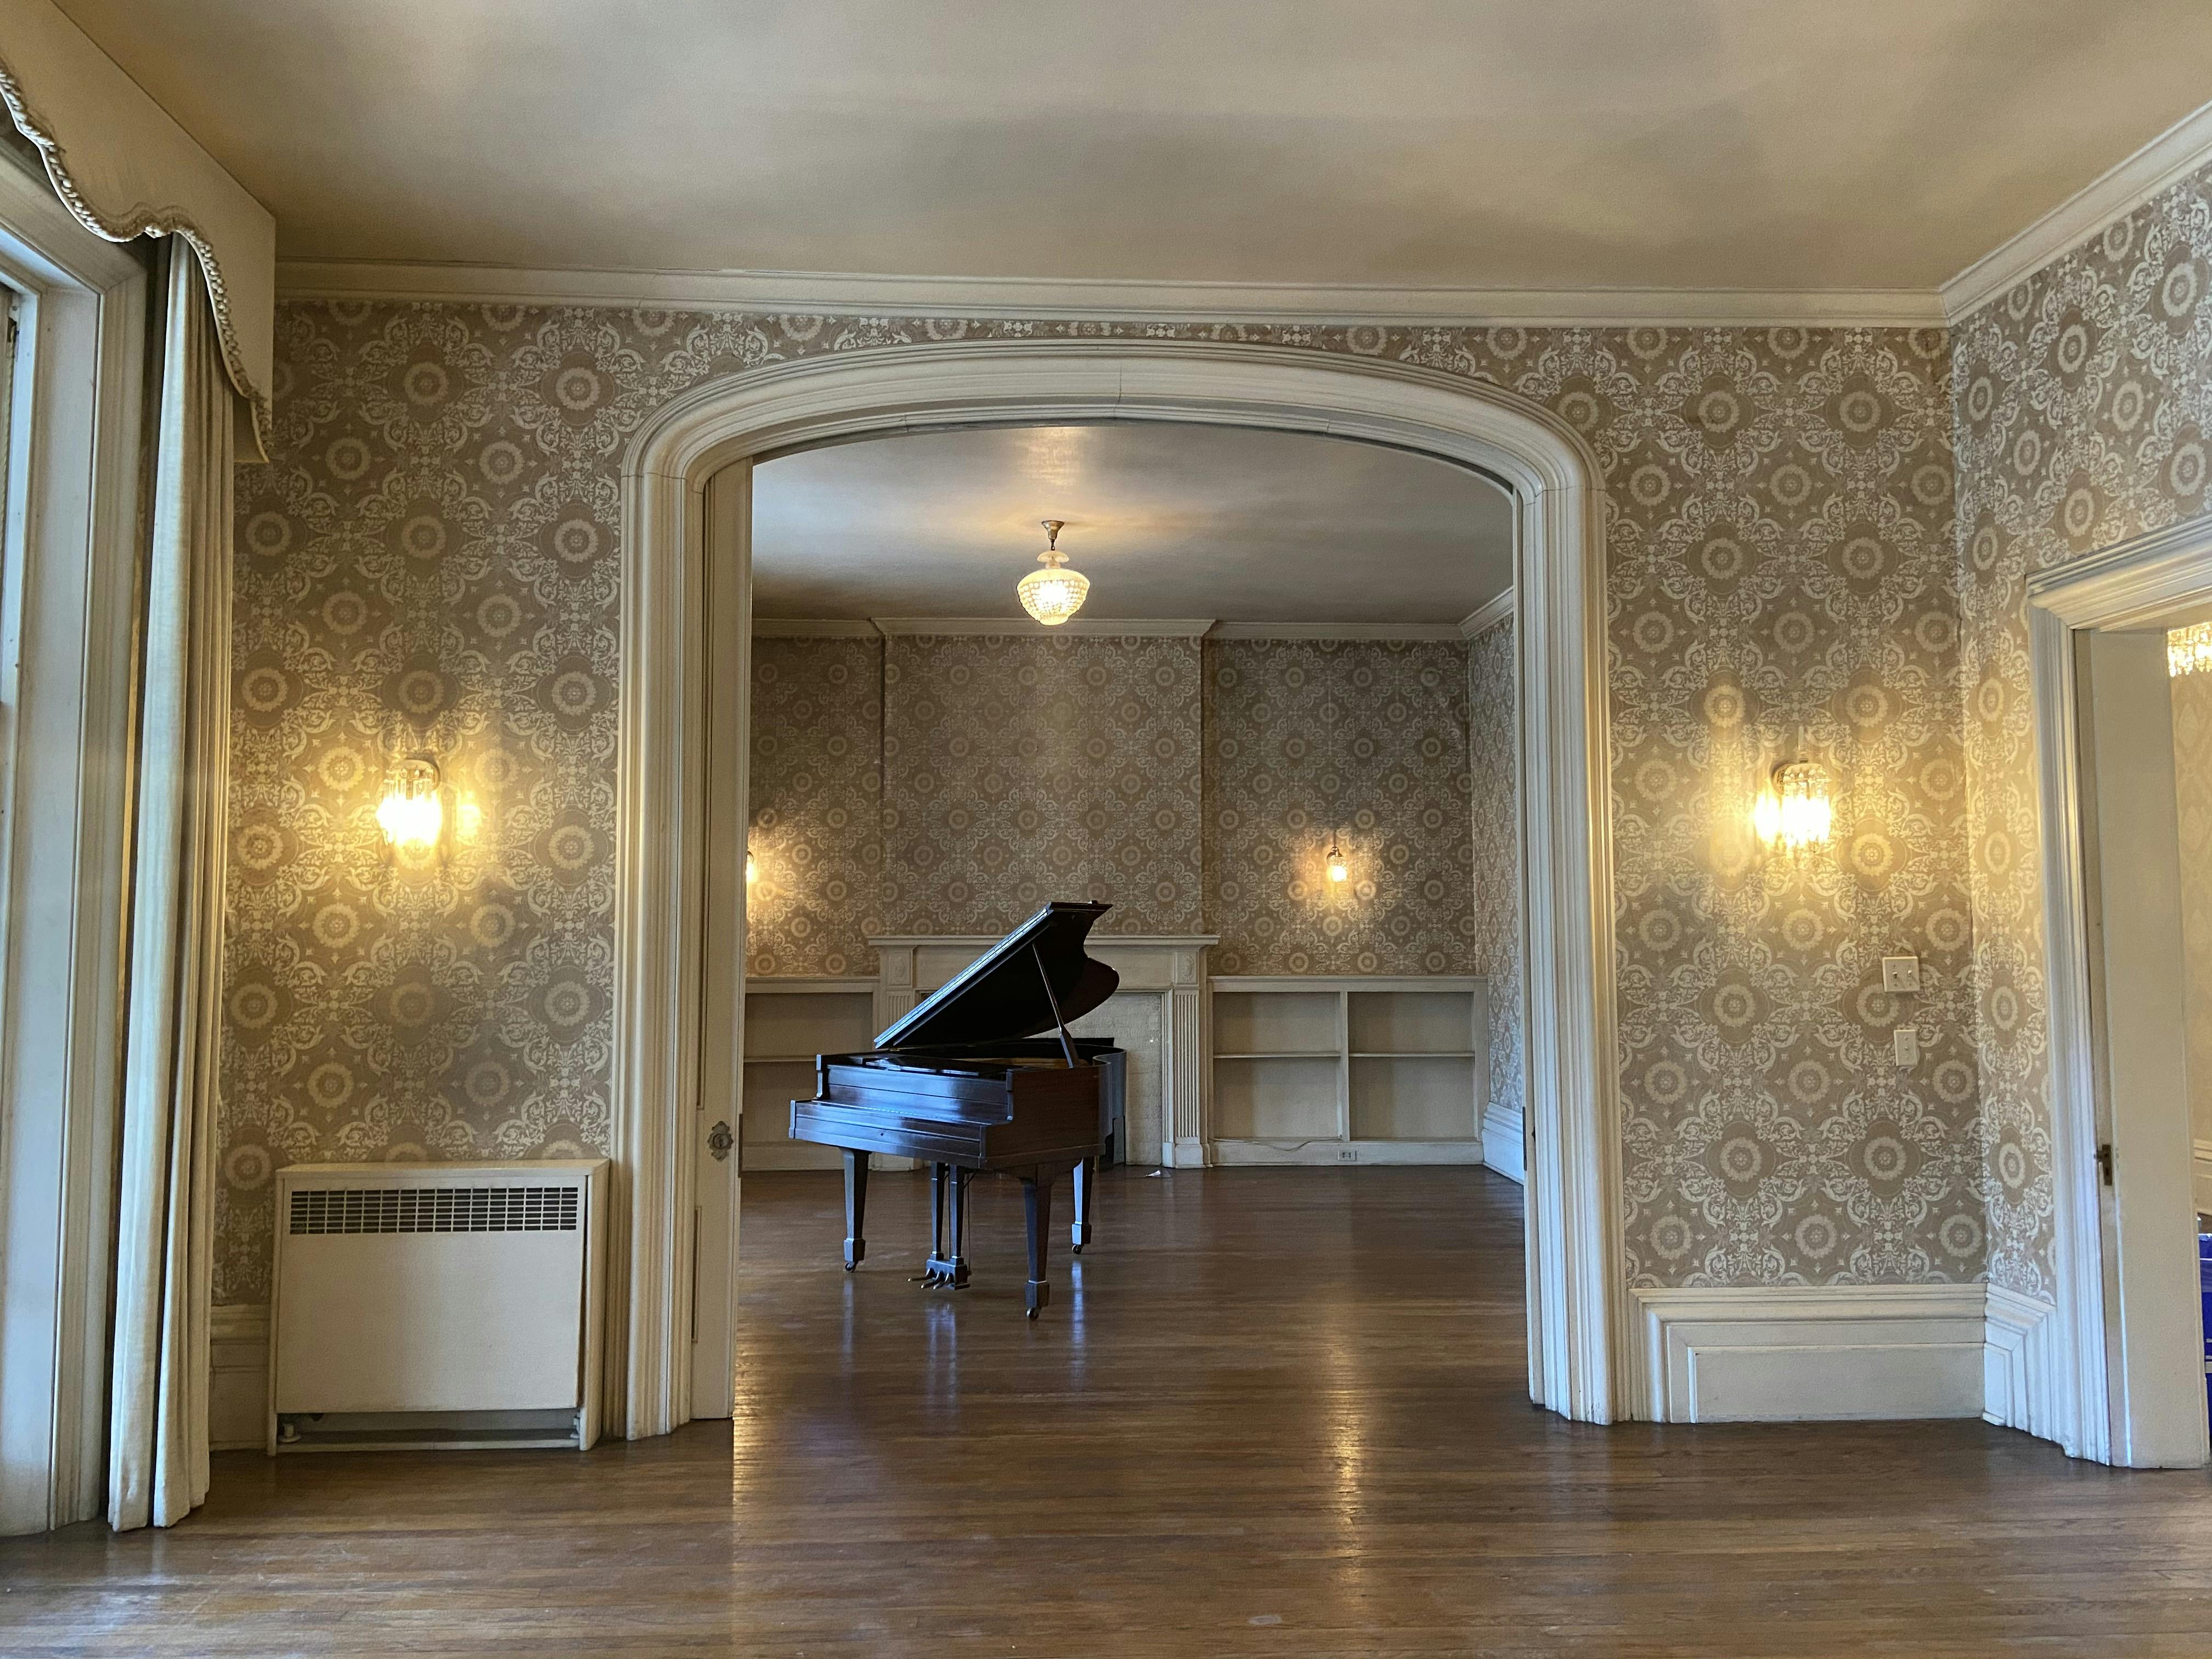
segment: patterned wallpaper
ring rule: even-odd
[[[1486,975],[1490,1041],[1487,1109],[1516,1115],[1523,1111],[1524,1064],[1519,952],[1516,624],[1508,620],[1476,638],[1468,647],[1468,684],[1476,969]]]
[[[217,1296],[228,1302],[265,1296],[269,1172],[281,1160],[604,1146],[609,1073],[617,539],[621,450],[652,410],[710,376],[810,355],[995,336],[1205,337],[1387,359],[1503,384],[1556,411],[1589,439],[1607,481],[1628,1267],[1637,1283],[1972,1278],[1983,1266],[1973,1067],[1959,998],[1969,942],[1961,838],[1946,337],[1939,331],[975,323],[396,303],[300,303],[281,313],[275,461],[241,472],[232,901]],[[481,822],[445,866],[417,877],[386,866],[369,813],[386,763],[425,741],[477,797]],[[1740,830],[1759,766],[1801,743],[1839,769],[1844,830],[1836,851],[1795,869],[1751,857]],[[1908,1079],[1877,1063],[1899,1011],[1872,988],[1881,953],[1911,941],[1929,963],[1935,991],[1918,1006],[1929,1061]],[[1142,916],[1194,916],[1198,886],[1176,868]]]
[[[2178,815],[2180,844],[2185,978],[2188,1026],[2187,1069],[2194,1139],[2212,1142],[2212,675],[2197,673],[2172,681]]]
[[[1990,1277],[2016,1290],[2048,1296],[2052,1268],[2051,1133],[2047,1085],[2048,1026],[2025,601],[2028,576],[2206,510],[2207,440],[2212,416],[2212,169],[2179,184],[1965,319],[1953,338],[1963,664],[1967,685],[1966,751],[1978,1001],[1975,1012],[1984,1118],[1982,1158],[1990,1234]]]
[[[1212,641],[1206,644],[1206,866],[1211,895],[1208,928],[1221,936],[1211,963],[1218,974],[1427,974],[1474,971],[1475,919],[1471,901],[1466,647],[1452,642]],[[1348,866],[1348,880],[1333,884],[1324,873],[1332,832]]]
[[[1098,925],[1101,933],[1191,933],[1201,931],[1200,647],[1194,639],[952,635],[896,637],[884,641],[884,919],[890,934],[999,934],[1053,898],[1103,899],[1115,907]]]
[[[867,939],[883,934],[881,799],[883,641],[866,639],[757,638],[753,643],[753,695],[748,842],[757,874],[747,895],[747,971],[755,975],[872,977],[878,966]]]

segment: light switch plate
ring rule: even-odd
[[[1920,1048],[1917,1030],[1910,1027],[1898,1027],[1893,1032],[1893,1047],[1895,1061],[1899,1068],[1908,1068],[1917,1065],[1920,1057]]]
[[[1920,966],[1917,956],[1885,957],[1882,960],[1882,989],[1890,993],[1917,993],[1920,989]]]

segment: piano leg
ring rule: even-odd
[[[1073,1254],[1079,1255],[1091,1237],[1091,1215],[1093,1185],[1097,1173],[1097,1160],[1086,1159],[1075,1164],[1072,1174],[1074,1216],[1071,1226],[1071,1246]]]
[[[865,1259],[864,1220],[870,1154],[864,1151],[845,1150],[844,1153],[846,1209],[848,1231],[844,1244],[844,1267],[849,1273]]]
[[[967,1191],[974,1172],[955,1167],[951,1170],[951,1287],[957,1289],[965,1288],[969,1281],[969,1269],[964,1255],[964,1229]]]
[[[1049,1286],[1047,1279],[1046,1253],[1050,1227],[1051,1191],[1054,1176],[1049,1173],[1023,1178],[1026,1224],[1029,1278],[1026,1285],[1026,1316],[1033,1321],[1049,1300]]]

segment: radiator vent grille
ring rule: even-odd
[[[288,1231],[291,1236],[321,1235],[574,1231],[580,1226],[580,1188],[574,1186],[488,1186],[315,1189],[292,1192]]]

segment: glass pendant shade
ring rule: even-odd
[[[1091,584],[1082,574],[1067,566],[1066,556],[1056,550],[1056,537],[1064,521],[1044,520],[1050,541],[1048,549],[1038,556],[1041,568],[1026,574],[1018,585],[1018,597],[1027,614],[1047,628],[1064,623],[1083,606]]]
[[[2212,623],[2201,623],[2168,631],[2167,641],[2170,676],[2176,678],[2197,673],[2212,673]]]
[[[1827,775],[1817,763],[1797,762],[1777,768],[1769,788],[1762,793],[1753,809],[1753,824],[1761,842],[1794,854],[1829,840],[1832,830],[1832,805]]]

